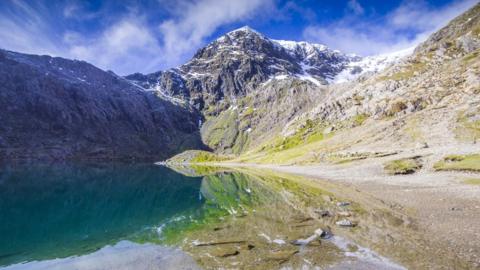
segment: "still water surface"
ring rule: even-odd
[[[363,245],[379,246],[383,252],[410,250],[411,246],[386,243],[394,235],[403,233],[407,225],[400,219],[382,210],[370,209],[351,201],[344,205],[346,198],[313,186],[272,174],[247,173],[233,170],[201,169],[181,171],[183,174],[161,166],[146,164],[62,164],[30,165],[3,166],[0,172],[0,266],[9,269],[129,269],[133,265],[138,269],[167,269],[173,265],[187,270],[199,267],[215,269],[219,267],[234,268],[242,267],[264,269],[311,267],[320,266],[325,269],[339,269],[351,267],[358,269],[404,269],[398,264]],[[350,219],[360,224],[354,228],[341,228],[335,224],[347,213]],[[320,238],[315,235],[319,229],[327,233]],[[316,239],[306,244],[295,244],[306,239]],[[367,240],[373,237],[376,239],[373,244]],[[329,211],[328,217],[319,213]],[[361,246],[354,241],[359,239]]]

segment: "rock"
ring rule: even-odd
[[[292,245],[296,245],[303,246],[308,245],[313,242],[317,240],[319,240],[320,237],[326,233],[321,229],[316,229],[318,230],[315,230],[314,234],[307,238],[303,239],[297,239],[290,242]]]
[[[330,227],[328,227],[323,229],[322,228],[323,232],[321,236],[322,239],[328,239],[332,237],[333,237],[333,233],[331,231]]]
[[[237,256],[241,252],[234,248],[222,248],[217,250],[216,250],[212,252],[212,255],[216,257],[226,258],[228,257]]]
[[[336,205],[340,207],[349,206],[350,204],[350,202],[337,202],[337,204]]]
[[[344,211],[337,212],[337,215],[343,217],[349,217],[353,214],[351,212],[345,211]]]
[[[102,70],[83,61],[70,60],[57,57],[30,55],[0,50],[0,108],[1,122],[0,133],[5,151],[0,152],[0,159],[17,156],[34,159],[64,160],[69,159],[129,159],[156,160],[165,159],[183,149],[202,147],[198,126],[199,114],[190,108],[177,104],[148,92],[117,75]]]
[[[278,261],[281,264],[287,261],[293,256],[299,252],[299,250],[295,248],[296,249],[285,250],[275,251],[266,256],[267,259],[270,260]]]
[[[356,225],[357,224],[351,221],[346,219],[342,219],[342,220],[336,222],[336,225],[343,227],[355,227]]]
[[[275,239],[271,242],[279,245],[282,245],[287,243],[283,240],[281,239]]]
[[[320,217],[324,218],[325,217],[331,217],[332,215],[333,214],[329,211],[327,210],[316,210],[315,213],[317,213]]]
[[[332,126],[325,128],[323,132],[323,134],[329,134],[335,130],[336,129]]]
[[[247,241],[239,240],[237,241],[235,240],[231,241],[222,241],[216,242],[198,243],[194,243],[194,245],[198,247],[209,246],[227,245],[234,244],[245,244],[246,242]]]
[[[421,143],[418,143],[416,147],[416,148],[423,149],[429,148],[429,145],[425,142]]]

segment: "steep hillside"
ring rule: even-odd
[[[105,72],[85,62],[42,56],[29,55],[0,50],[0,159],[34,158],[57,159],[80,159],[93,158],[124,159],[128,158],[147,159],[162,159],[189,148],[202,148],[198,130],[199,115],[185,106],[162,99],[132,84],[128,81],[110,72]]]
[[[480,137],[480,4],[457,18],[416,48],[413,54],[374,76],[362,76],[356,81],[330,85],[324,88],[325,97],[310,111],[295,118],[286,125],[280,140],[267,143],[244,154],[240,160],[273,163],[307,163],[325,161],[340,162],[411,151],[429,154],[432,161],[427,165],[447,154],[479,152],[477,141]],[[315,136],[319,140],[311,141],[315,134],[323,134]]]
[[[125,77],[140,86],[162,95],[184,100],[199,109],[205,118],[201,128],[202,138],[206,144],[217,152],[227,154],[240,154],[280,135],[284,126],[293,119],[307,112],[324,99],[328,85],[338,80],[349,80],[370,72],[375,72],[398,59],[398,55],[364,58],[352,55],[346,55],[322,45],[303,42],[272,40],[248,27],[244,27],[228,33],[199,50],[189,62],[177,68],[145,75],[141,74],[134,74]]]

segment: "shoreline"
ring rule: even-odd
[[[455,251],[461,259],[466,261],[474,269],[480,266],[480,233],[474,224],[480,224],[480,186],[466,184],[461,180],[470,177],[480,178],[480,174],[476,173],[445,171],[439,172],[426,170],[422,170],[414,174],[390,176],[385,173],[380,165],[382,159],[374,161],[367,159],[349,164],[335,165],[283,165],[239,163],[209,163],[213,166],[264,169],[310,178],[317,181],[325,181],[348,186],[379,200],[393,209],[397,209],[407,213],[417,220],[420,228],[425,231],[427,238],[431,239],[433,243]]]

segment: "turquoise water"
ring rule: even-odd
[[[159,239],[158,234],[162,224],[176,217],[198,215],[204,207],[205,201],[200,194],[201,178],[187,177],[160,166],[146,165],[109,164],[105,165],[28,165],[4,166],[0,171],[0,265],[5,265],[36,260],[44,260],[86,254],[124,239],[147,242]]]
[[[197,269],[197,261],[215,268],[224,266],[229,260],[236,265],[248,265],[259,260],[265,263],[265,267],[278,268],[263,258],[279,248],[296,248],[287,242],[298,237],[308,238],[317,228],[332,225],[331,221],[308,218],[307,206],[315,208],[334,207],[333,203],[323,201],[324,191],[277,176],[248,174],[237,171],[225,171],[220,169],[202,168],[206,175],[202,177],[190,177],[161,166],[146,164],[128,164],[76,165],[68,164],[40,165],[8,165],[0,168],[0,268],[6,265],[8,269],[78,269],[79,264],[85,269],[170,269],[167,265],[185,264],[186,269]],[[223,246],[198,245],[194,243],[208,243],[227,240],[248,240],[250,248],[241,247],[235,258],[227,258],[221,254]],[[341,258],[344,249],[333,246],[343,241],[322,242],[321,250],[333,258]],[[325,257],[316,257],[318,250],[313,246],[309,248],[301,248],[298,258],[306,258],[319,264]],[[291,266],[301,266],[304,262],[292,258]],[[210,260],[210,252],[216,256],[227,261]],[[373,262],[383,264],[385,260],[381,258]],[[360,254],[354,261],[362,263]],[[181,171],[189,175],[189,171]]]

